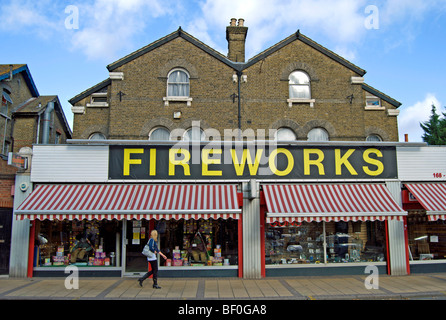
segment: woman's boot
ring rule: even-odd
[[[154,278],[153,281],[153,288],[157,289],[161,289],[161,287],[157,285],[157,279]]]

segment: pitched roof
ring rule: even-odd
[[[12,71],[13,75],[23,72],[23,75],[26,82],[30,90],[32,95],[36,97],[39,96],[39,93],[30,72],[28,66],[25,64],[0,64],[0,81],[8,79],[10,75],[11,65],[12,67]]]
[[[68,137],[72,137],[72,132],[64,113],[58,97],[57,95],[50,95],[48,96],[44,96],[34,97],[29,99],[20,105],[16,107],[13,111],[13,117],[22,116],[36,116],[42,114],[46,109],[49,102],[54,102],[55,106],[55,110],[63,124]]]
[[[362,86],[363,89],[368,92],[376,96],[389,103],[397,108],[401,106],[403,104],[378,90],[365,83],[363,83]]]
[[[79,94],[69,100],[68,99],[69,103],[73,105],[79,101],[100,90],[106,87],[111,84],[111,79],[109,78],[105,80],[104,80],[97,84],[85,90]]]
[[[180,26],[177,30],[166,36],[140,49],[135,51],[124,57],[108,65],[107,68],[110,72],[121,66],[139,57],[140,56],[157,48],[168,42],[180,37],[191,43],[199,48],[203,50],[217,59],[233,68],[237,69],[239,68],[235,66],[239,64],[230,60],[225,56],[208,46],[191,35],[184,31],[183,31]]]
[[[359,67],[328,49],[307,37],[300,33],[300,29],[297,32],[293,34],[274,45],[253,57],[246,62],[244,68],[246,68],[265,58],[270,55],[296,40],[299,40],[339,63],[357,73],[358,75],[363,76],[366,72],[365,70]]]

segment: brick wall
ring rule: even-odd
[[[194,120],[200,120],[203,129],[212,128],[216,129],[223,135],[223,129],[236,129],[238,125],[237,112],[237,99],[233,102],[231,95],[237,93],[237,84],[231,80],[235,70],[180,36],[126,63],[112,72],[124,72],[124,80],[113,80],[108,88],[109,96],[109,108],[85,107],[85,114],[74,114],[74,138],[88,138],[93,132],[102,132],[110,139],[147,139],[151,130],[158,126],[163,126],[171,130],[178,128],[188,129]],[[247,77],[247,83],[241,83],[241,104],[242,130],[275,129],[285,126],[294,130],[299,140],[306,140],[308,132],[315,127],[321,127],[327,130],[331,140],[364,141],[369,134],[377,134],[387,141],[398,141],[397,120],[396,116],[388,116],[386,110],[372,111],[365,111],[365,93],[360,84],[351,84],[351,77],[360,75],[312,47],[299,40],[295,40],[242,71]],[[166,95],[168,72],[176,67],[185,68],[191,76],[190,87],[191,106],[187,106],[185,102],[169,102],[169,106],[164,105],[163,99]],[[288,76],[290,72],[297,69],[304,70],[310,75],[312,98],[316,100],[312,108],[309,103],[295,103],[290,107],[287,102],[289,92],[288,83]],[[90,102],[91,97],[87,97],[75,104],[83,107]],[[181,119],[174,119],[173,114],[177,111],[181,112]],[[382,100],[382,105],[389,109],[396,108]],[[120,102],[118,95],[119,91],[125,93]],[[346,97],[354,95],[352,102]]]

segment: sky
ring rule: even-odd
[[[429,120],[432,104],[436,106],[438,112],[446,112],[446,64],[444,60],[446,45],[446,0],[205,0],[73,0],[69,1],[53,0],[0,0],[0,39],[3,46],[0,55],[0,64],[12,64],[27,63],[40,95],[58,95],[67,118],[72,128],[73,115],[68,100],[94,85],[108,78],[107,65],[180,28],[226,56],[227,52],[226,30],[231,18],[243,18],[248,29],[246,44],[246,60],[298,31],[367,71],[364,77],[366,83],[402,103],[398,117],[400,141],[404,141],[404,134],[408,134],[409,142],[420,142],[423,132],[418,123]]]

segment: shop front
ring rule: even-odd
[[[28,276],[60,276],[68,265],[75,266],[86,275],[119,276],[129,276],[138,275],[147,271],[147,260],[141,253],[149,237],[151,230],[157,230],[159,234],[158,242],[168,260],[160,259],[160,273],[169,277],[210,275],[217,276],[238,276],[239,245],[238,247],[240,209],[238,204],[237,185],[201,184],[168,185],[150,184],[52,184],[50,185],[38,185],[33,192],[16,211],[18,220],[29,219],[32,223],[30,238],[29,269]]]
[[[298,142],[290,144],[229,143],[210,147],[205,143],[179,146],[174,143],[159,144],[139,141],[116,144],[112,141],[98,142],[76,141],[66,146],[33,146],[32,172],[18,176],[30,188],[16,189],[17,204],[14,214],[15,259],[12,270],[22,270],[22,261],[27,261],[27,275],[64,275],[64,267],[75,264],[82,273],[124,276],[137,276],[147,270],[147,261],[141,253],[152,229],[159,230],[158,244],[168,259],[160,259],[160,274],[168,277],[225,276],[251,278],[286,275],[364,274],[364,268],[371,264],[387,274],[407,274],[409,252],[406,243],[407,210],[401,207],[401,183],[398,179],[396,147],[390,144],[332,143],[316,146]]]
[[[408,243],[411,268],[412,272],[442,272],[446,271],[446,183],[437,182],[425,183],[405,183],[403,191],[403,206],[408,212]]]
[[[403,221],[407,214],[395,201],[385,185],[377,183],[321,183],[319,184],[267,184],[263,186],[265,198],[266,221],[265,244],[265,263],[266,275],[311,275],[335,273],[340,274],[364,273],[364,266],[374,265],[386,274],[389,257],[387,230],[387,220]]]

